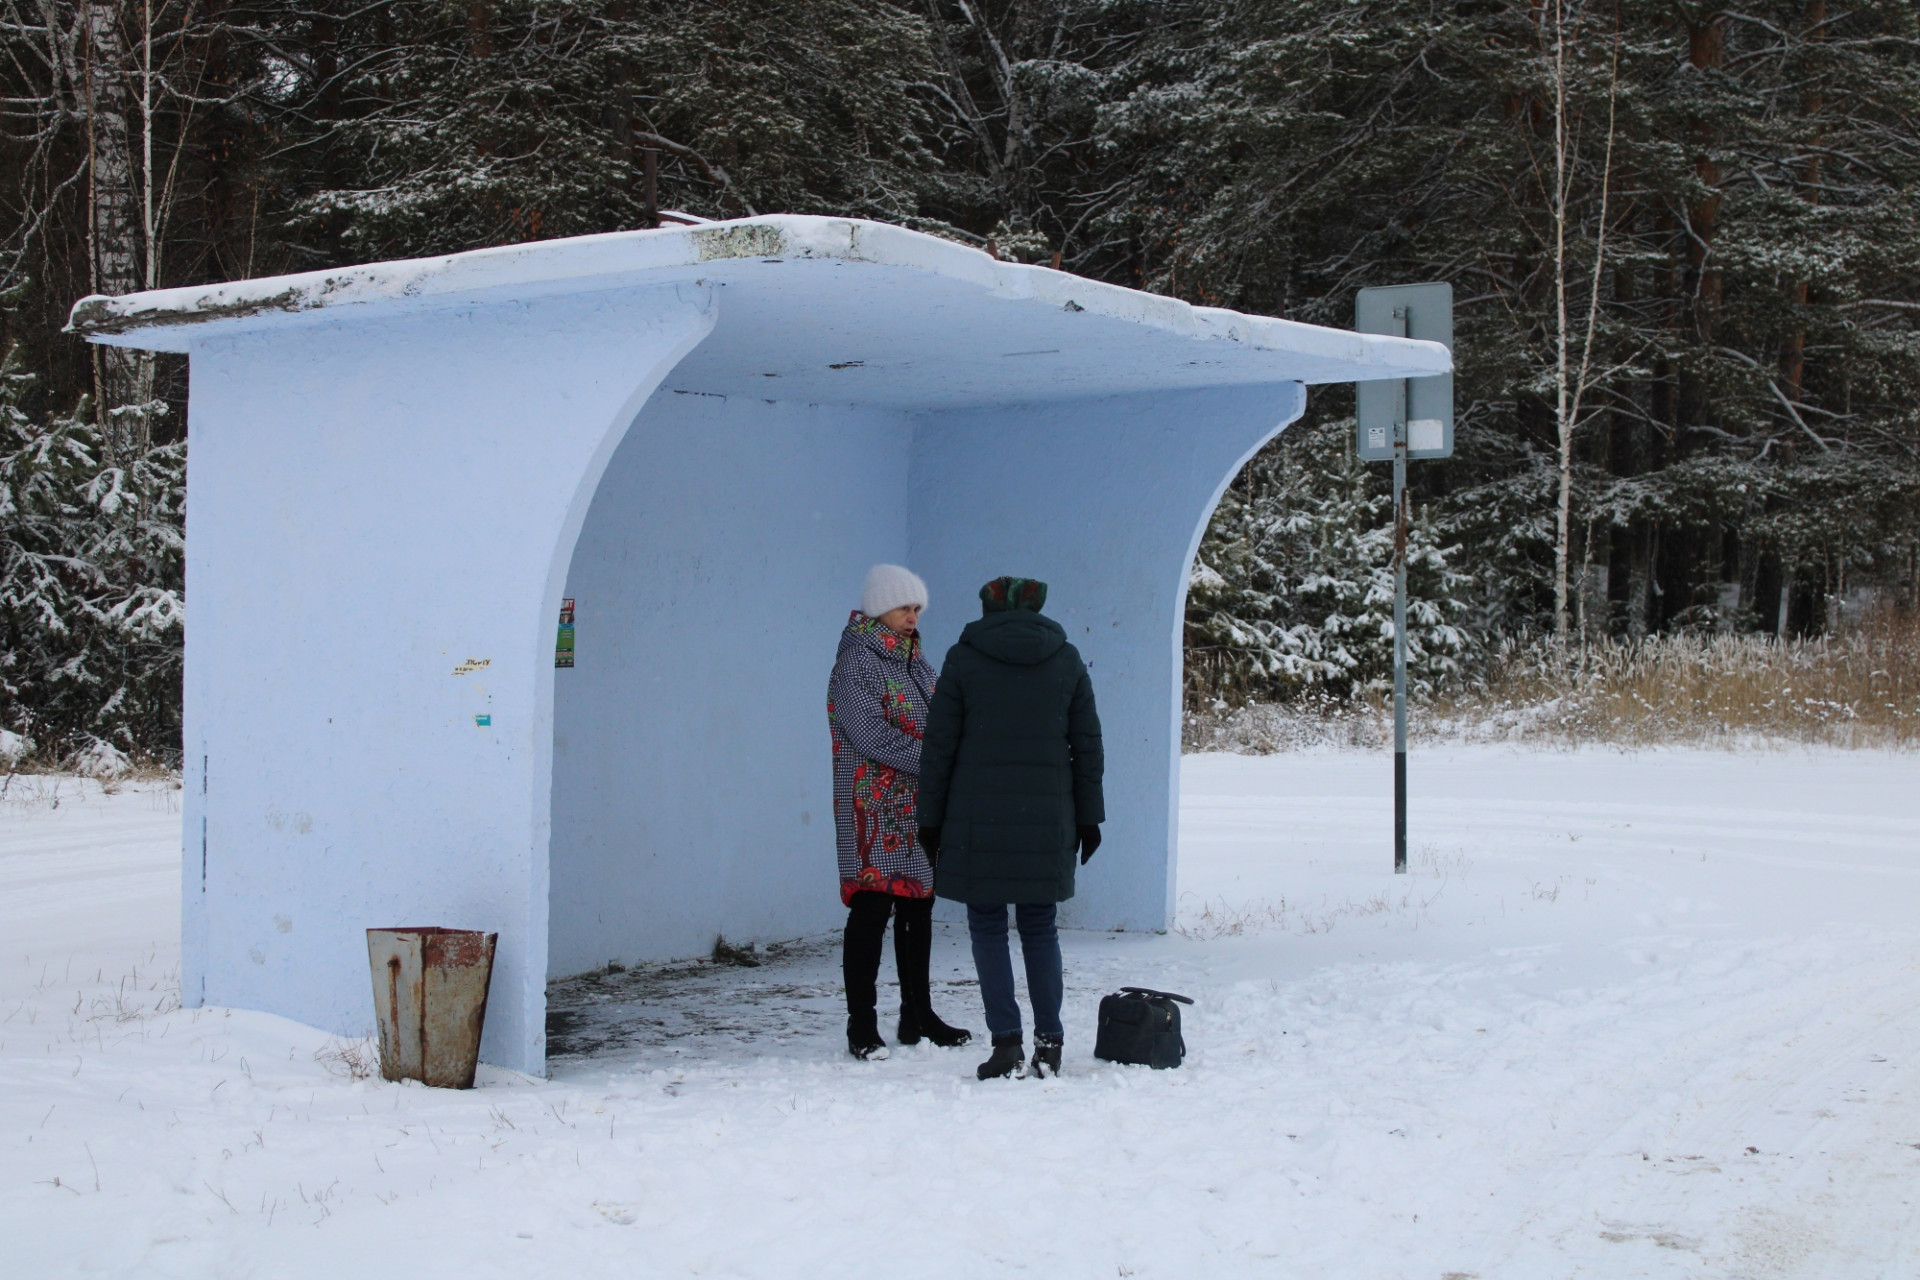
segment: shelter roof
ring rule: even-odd
[[[464,311],[543,298],[653,287],[704,290],[717,306],[716,330],[667,378],[668,389],[696,393],[922,409],[1229,385],[1342,382],[1425,376],[1450,370],[1450,354],[1440,344],[1358,333],[1190,304],[1045,268],[999,261],[970,247],[889,224],[818,216],[780,215],[511,245],[434,258],[392,261],[318,272],[80,300],[68,328],[95,342],[182,353],[207,338],[288,326]]]

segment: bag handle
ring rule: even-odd
[[[1127,986],[1120,989],[1122,993],[1133,994],[1170,999],[1188,1005],[1195,1004],[1192,999],[1183,995],[1151,989],[1132,986]]]

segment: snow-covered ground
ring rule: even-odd
[[[822,939],[767,952],[759,967],[681,966],[559,986],[551,1082],[491,1071],[467,1094],[350,1079],[322,1034],[263,1014],[175,1008],[178,793],[18,777],[0,804],[0,1267],[6,1276],[858,1276],[1793,1277],[1920,1276],[1920,757],[1862,752],[1568,754],[1475,748],[1415,754],[1412,875],[1390,876],[1387,757],[1344,752],[1186,760],[1181,929],[1166,936],[1068,934],[1068,1074],[1058,1081],[973,1082],[976,1051],[905,1050],[883,1064],[855,1064],[840,1051],[834,952]],[[1090,1059],[1097,997],[1126,982],[1190,993],[1188,1066],[1159,1074]],[[935,944],[943,1013],[980,1030],[962,934],[948,925]]]

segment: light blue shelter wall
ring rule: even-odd
[[[978,586],[1002,573],[1036,577],[1050,584],[1046,612],[1060,621],[1089,664],[1105,735],[1107,823],[1100,852],[1078,878],[1076,898],[1062,910],[1062,923],[1091,928],[1162,929],[1171,921],[1175,878],[1181,636],[1188,573],[1204,526],[1225,487],[1249,456],[1303,411],[1304,388],[1291,383],[960,410],[919,415],[909,476],[909,563],[927,579],[932,600],[923,623],[936,664],[967,621],[979,616]]]
[[[707,952],[719,933],[735,940],[790,938],[831,928],[840,921],[825,698],[837,641],[870,564],[905,557],[909,427],[899,412],[662,391],[629,430],[599,486],[574,555],[565,595],[576,598],[576,667],[556,672],[551,899],[550,970],[557,977],[618,960],[677,958]]]
[[[429,924],[500,931],[483,1054],[488,1061],[543,1072],[554,609],[584,511],[614,446],[660,379],[712,326],[710,297],[702,288],[667,286],[202,338],[194,347],[186,584],[193,613],[186,640],[183,982],[185,1001],[265,1010],[343,1034],[370,1030],[373,1018],[364,929]],[[489,664],[465,675],[454,671],[468,657]]]

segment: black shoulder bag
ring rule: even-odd
[[[1178,1004],[1193,1004],[1189,997],[1137,987],[1126,987],[1103,998],[1099,1006],[1095,1057],[1111,1062],[1146,1065],[1155,1069],[1179,1067],[1186,1051],[1181,1031],[1181,1016]]]

